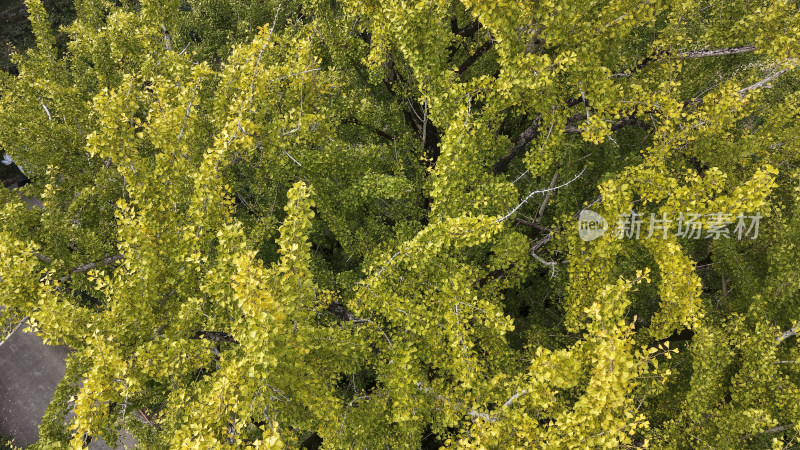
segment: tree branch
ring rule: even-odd
[[[79,273],[85,273],[95,268],[103,266],[110,265],[116,262],[124,259],[124,255],[119,254],[112,256],[108,257],[96,262],[93,262],[81,265],[71,269],[69,273],[63,276],[58,280],[63,283],[70,278],[72,274]]]
[[[507,269],[498,269],[491,271],[484,277],[477,281],[477,288],[479,289],[486,285],[489,281],[493,280],[499,280],[505,277]],[[516,265],[512,262],[509,266],[508,270],[512,268]]]
[[[790,329],[781,334],[781,335],[777,340],[776,345],[780,344],[781,343],[785,340],[791,337],[796,335],[800,330],[800,324],[798,324]]]
[[[752,438],[758,435],[763,434],[778,433],[787,430],[791,429],[796,425],[792,424],[788,424],[784,425],[778,426],[756,433],[751,435],[747,435],[741,436],[741,440],[747,440]]]
[[[159,430],[159,426],[152,421],[144,411],[142,408],[138,408],[137,411],[138,413],[145,423]]]
[[[733,55],[755,51],[756,47],[748,44],[747,46],[708,50],[698,50],[679,53],[675,56],[682,59],[696,59],[705,57]],[[623,72],[612,74],[611,77],[629,77],[645,67],[649,64],[660,59],[665,56],[669,56],[671,53],[667,51],[661,51],[645,58],[628,72]]]
[[[538,241],[533,244],[529,251],[529,252],[533,257],[539,249],[548,243],[553,239],[555,231],[560,231],[558,230],[553,230],[547,235],[542,238]],[[602,201],[602,196],[599,197],[573,215],[573,219],[577,220],[582,212],[588,209],[597,203]]]
[[[632,125],[640,128],[646,130],[652,129],[652,126],[636,118],[632,117],[626,117],[616,122],[611,125],[611,131],[613,132],[618,130],[626,126]],[[565,133],[570,134],[579,134],[583,131],[578,127],[574,125],[567,125],[565,129]],[[585,117],[585,115],[581,114],[581,118]]]
[[[497,221],[502,221],[506,219],[512,215],[520,208],[533,196],[537,194],[546,193],[563,188],[570,184],[579,178],[585,171],[586,167],[584,169],[569,181],[561,185],[539,190],[532,191],[514,208],[505,215]]]
[[[467,413],[474,418],[481,418],[488,422],[497,422],[500,412],[490,415],[486,413],[482,413],[477,411],[473,409]],[[527,394],[527,390],[522,390],[509,398],[501,407],[501,409],[506,408],[510,406],[521,396]]]
[[[428,151],[429,161],[429,167],[434,167],[439,155],[439,150],[438,145],[441,139],[440,134],[438,129],[427,116],[426,112],[423,106],[416,101],[409,98],[403,98],[408,104],[408,108],[403,109],[404,117],[409,124],[413,124],[423,139],[423,148]],[[396,96],[394,89],[394,83],[398,80],[403,81],[395,69],[393,61],[390,54],[386,64],[387,70],[387,76],[382,80],[391,95]]]
[[[458,70],[459,76],[463,77],[466,71],[487,51],[493,46],[493,40],[488,40],[483,44],[471,55],[459,65]]]
[[[763,79],[738,91],[741,98],[743,98],[751,91],[756,89],[770,87],[769,82],[777,78],[789,70],[789,67],[772,73]],[[699,97],[687,99],[683,101],[684,108],[691,106],[697,107],[703,104],[704,96],[699,96]]]
[[[381,137],[390,141],[394,141],[394,136],[391,135],[376,127],[366,124],[362,123],[355,118],[352,118],[345,120],[341,123],[353,124],[352,125],[360,126],[374,132]]]
[[[224,332],[212,331],[196,330],[194,336],[191,337],[191,339],[205,339],[209,340],[213,342],[228,342],[236,344],[239,344],[239,342],[229,334]]]
[[[748,92],[752,90],[761,88],[766,87],[768,83],[781,75],[789,70],[788,68],[774,72],[758,82],[753,84],[738,91],[742,99],[746,96]]]
[[[457,19],[456,17],[451,17],[451,30],[454,35],[469,39],[482,27],[478,20],[474,20],[460,29],[458,28]],[[460,46],[460,43],[452,42],[448,47],[448,61],[451,61]]]
[[[344,305],[335,301],[334,303],[329,304],[326,310],[340,321],[356,321],[361,319],[356,318],[348,308]]]
[[[516,143],[509,149],[508,153],[499,159],[492,168],[493,173],[498,174],[504,171],[512,160],[525,151],[528,144],[540,134],[541,114],[538,114],[531,125],[520,134]],[[565,101],[564,106],[569,107],[584,104],[588,109],[588,104],[583,95],[578,98],[572,98]],[[575,132],[579,133],[580,131],[569,131],[573,129],[578,130],[576,127],[567,126],[567,132]],[[582,115],[578,119],[573,116],[568,119],[568,123],[572,120],[579,120],[586,116]]]
[[[89,271],[97,267],[109,265],[124,259],[124,255],[118,254],[103,259],[99,261],[85,264],[74,268],[69,273],[84,273]]]
[[[174,50],[173,49],[172,44],[171,37],[165,25],[162,24],[162,29],[164,37],[165,44],[165,48],[170,51]]]
[[[616,131],[626,126],[632,125],[640,128],[644,130],[648,130],[653,127],[649,124],[634,117],[630,116],[618,121],[611,125],[611,130],[612,132]]]
[[[481,27],[480,22],[476,19],[466,25],[460,30],[455,33],[456,35],[468,38],[472,37]]]
[[[551,197],[553,191],[551,190],[546,193],[546,194],[538,210],[533,222],[536,226],[540,224],[545,210],[548,204]],[[553,176],[549,187],[550,189],[554,188],[558,178],[559,173],[556,171]]]
[[[498,174],[504,171],[515,157],[524,152],[527,145],[540,134],[539,128],[541,120],[541,113],[533,120],[532,124],[521,133],[516,143],[509,149],[508,153],[499,159],[492,168],[493,173]]]
[[[33,255],[39,259],[39,260],[48,264],[52,264],[52,259],[46,256],[36,252],[34,252]]]
[[[693,59],[716,56],[725,56],[738,54],[751,52],[756,50],[756,46],[751,45],[746,46],[720,49],[706,50],[698,50],[681,53],[677,56],[684,59]]]

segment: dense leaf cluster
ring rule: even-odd
[[[26,0],[35,46],[13,58],[19,73],[0,73],[0,147],[24,167],[33,184],[0,195],[0,304],[25,317],[47,342],[75,349],[40,431],[39,448],[83,447],[91,436],[114,442],[123,428],[144,448],[298,447],[353,448],[581,448],[794,447],[800,430],[800,351],[794,334],[800,330],[800,187],[800,82],[797,73],[800,27],[797,2],[586,1],[146,0],[137,1],[75,0],[75,20],[56,30],[41,0]],[[719,217],[760,216],[758,238],[662,236],[629,240],[610,232],[590,242],[580,239],[577,220],[589,208],[615,227],[617,218],[636,211],[646,231],[656,217],[696,214],[705,230]]]

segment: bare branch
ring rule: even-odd
[[[557,265],[559,264],[554,261],[548,261],[543,258],[534,252],[530,252],[531,256],[535,258],[539,262],[545,266],[549,267],[551,271],[551,278],[555,278],[557,271]]]
[[[172,51],[173,49],[170,35],[166,28],[166,26],[162,24],[162,31],[164,35],[165,47],[167,50]]]
[[[471,416],[475,418],[481,418],[488,422],[497,422],[500,412],[490,415],[486,413],[482,413],[475,410],[471,410],[467,413]],[[506,408],[510,406],[521,396],[527,394],[527,390],[522,390],[509,398],[501,407],[501,409]]]
[[[475,20],[466,25],[460,31],[457,26],[457,20],[454,16],[451,20],[451,30],[454,35],[469,39],[480,29],[481,25],[479,21]],[[460,43],[453,42],[448,48],[449,54],[448,60],[451,60],[460,46]]]
[[[537,212],[537,214],[534,220],[534,224],[537,225],[541,223],[542,217],[551,197],[553,191],[548,191]],[[559,174],[557,170],[553,176],[549,187],[550,189],[554,188]]]
[[[636,118],[632,117],[627,117],[614,122],[611,126],[611,131],[613,132],[630,125],[638,127],[644,130],[648,130],[652,128],[652,126]],[[565,133],[570,134],[581,134],[583,130],[578,127],[574,125],[567,125],[565,129]],[[583,114],[580,115],[583,117]]]
[[[524,151],[527,145],[540,134],[539,128],[541,120],[541,114],[535,118],[530,126],[521,133],[516,143],[509,149],[508,153],[497,161],[492,168],[492,171],[496,174],[503,172],[514,158]]]
[[[194,336],[191,337],[191,339],[205,339],[209,340],[213,342],[228,342],[232,343],[239,344],[239,343],[234,337],[227,333],[223,332],[214,331],[196,330]]]
[[[497,220],[499,222],[503,221],[512,215],[520,208],[533,196],[537,194],[545,193],[560,189],[570,184],[581,176],[585,172],[586,168],[584,166],[584,169],[569,181],[561,185],[545,189],[539,190],[534,191],[528,194],[525,199],[521,202],[514,208],[504,216]]]
[[[792,424],[788,424],[784,425],[778,426],[756,433],[751,435],[745,435],[740,438],[743,440],[747,440],[752,438],[755,436],[762,434],[778,433],[787,430],[791,429],[796,425]]]
[[[195,84],[194,90],[193,88],[192,96],[188,103],[185,114],[179,134],[177,138],[177,142],[181,142],[180,141],[184,134],[185,128],[190,117],[191,110],[193,102],[197,92],[199,86]]]
[[[52,259],[46,256],[36,252],[34,252],[33,255],[43,262],[50,264],[52,263]]]
[[[79,273],[85,273],[95,268],[112,264],[125,258],[122,254],[118,254],[103,259],[99,261],[87,263],[76,267],[70,270],[68,274],[63,276],[58,280],[62,283],[66,282],[72,274]],[[33,253],[39,260],[48,264],[52,264],[53,262],[52,258],[48,257],[37,252]]]
[[[153,427],[159,430],[159,426],[152,421],[144,411],[142,408],[138,408],[137,411],[140,416],[144,422]]]
[[[300,167],[302,167],[302,164],[293,157],[287,152],[283,149],[280,150],[285,154],[294,162]]]
[[[41,98],[39,100],[41,105],[46,113],[49,121],[52,121],[52,118],[49,110],[43,102]]]
[[[463,28],[455,33],[460,36],[467,38],[472,37],[478,30],[481,26],[480,22],[478,20],[474,20],[468,24]]]
[[[356,318],[352,313],[346,306],[338,302],[334,302],[330,304],[325,310],[341,321],[360,321],[363,319]]]
[[[626,126],[631,125],[638,127],[645,130],[648,130],[652,128],[652,126],[634,117],[626,117],[612,124],[611,129],[612,132],[616,131]]]
[[[97,267],[109,265],[121,260],[124,259],[124,255],[118,254],[103,259],[99,261],[85,264],[74,268],[69,273],[84,273],[89,271]]]
[[[783,333],[782,333],[780,337],[778,337],[776,344],[777,345],[781,343],[785,340],[791,337],[796,335],[800,330],[800,324],[798,324]]]
[[[747,46],[709,50],[700,50],[678,53],[676,56],[683,59],[696,59],[705,57],[724,56],[739,54],[755,51],[757,48],[751,45]],[[662,57],[669,56],[671,52],[661,51],[644,59],[630,70],[630,72],[624,72],[612,74],[611,77],[629,77],[649,64],[660,59]]]
[[[706,50],[698,50],[680,53],[678,56],[685,59],[693,59],[716,56],[724,56],[752,52],[756,50],[756,47],[752,45],[748,45],[740,47]]]
[[[738,91],[738,92],[743,99],[749,91],[765,87],[767,87],[769,82],[773,80],[789,70],[789,67],[781,70],[774,72],[758,82],[753,84]]]
[[[71,269],[69,273],[63,276],[59,280],[62,284],[71,278],[72,274],[81,273],[85,273],[89,271],[98,267],[110,265],[125,258],[122,254],[118,254],[103,259],[99,261],[84,264]]]
[[[471,55],[458,67],[458,72],[461,77],[463,77],[465,72],[487,51],[493,46],[493,40],[489,40],[483,44]]]

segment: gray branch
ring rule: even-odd
[[[704,50],[698,50],[686,52],[679,54],[680,57],[686,59],[693,59],[707,57],[732,55],[756,51],[756,47],[752,45],[748,45],[746,46],[720,49]]]
[[[497,422],[500,412],[490,415],[486,413],[482,413],[475,410],[471,410],[467,413],[471,416],[475,418],[481,418],[488,422]],[[527,394],[527,390],[522,390],[509,398],[501,407],[501,410],[510,406],[521,396]]]
[[[800,324],[798,324],[790,329],[781,334],[781,335],[777,340],[776,345],[780,344],[781,343],[785,340],[791,337],[796,335],[800,329]]]
[[[498,222],[504,221],[518,210],[532,197],[537,194],[546,193],[560,189],[570,184],[581,176],[585,172],[586,168],[584,166],[584,169],[569,181],[561,185],[544,189],[533,191],[526,196],[526,198],[504,216],[499,219],[498,218]]]
[[[769,75],[763,79],[753,84],[738,91],[738,92],[743,99],[749,91],[765,87],[768,87],[768,83],[781,75],[790,69],[786,68],[775,72]]]

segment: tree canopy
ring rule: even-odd
[[[75,350],[40,429],[38,448],[81,448],[96,436],[113,443],[124,428],[145,448],[468,448],[795,447],[800,433],[800,257],[800,79],[797,72],[800,26],[797,1],[611,1],[121,0],[74,0],[75,19],[55,29],[42,0],[25,1],[36,44],[12,57],[16,73],[0,72],[0,146],[34,182],[13,191],[0,190],[0,304],[28,321],[49,344],[65,344]],[[607,222],[607,231],[589,241],[578,231],[589,211]]]

